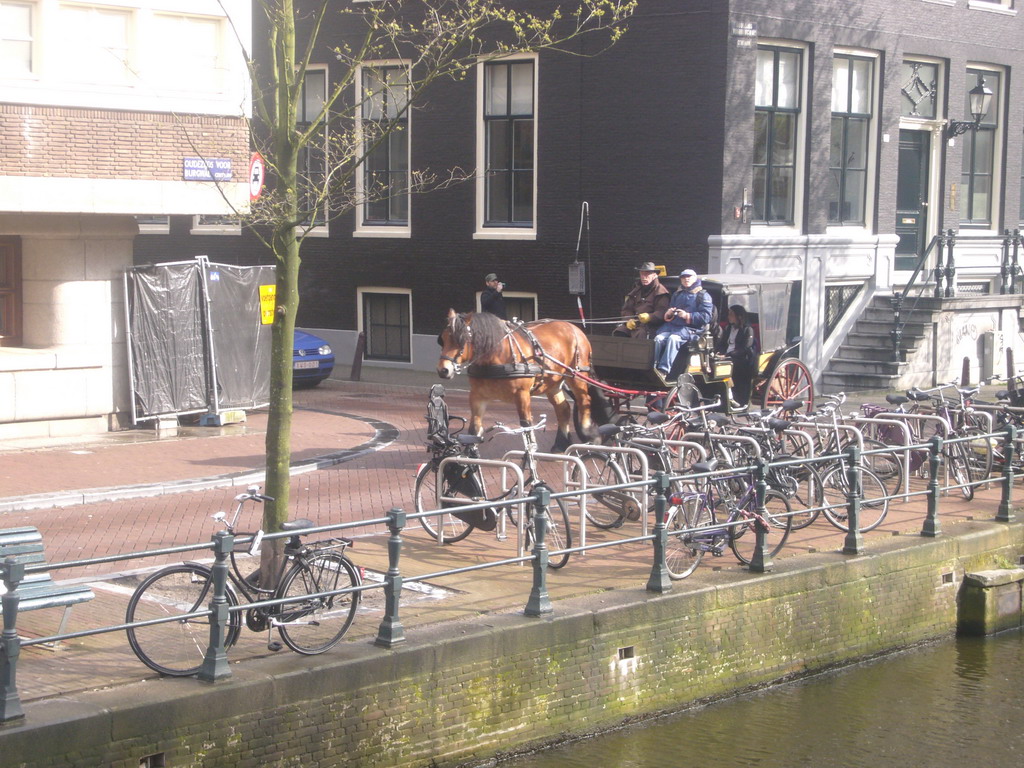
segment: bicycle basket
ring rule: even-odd
[[[481,499],[482,495],[479,479],[470,466],[453,462],[448,464],[444,468],[445,487],[452,493],[456,493],[467,497],[467,502],[471,499]],[[493,531],[497,525],[497,516],[493,507],[485,509],[451,513],[456,517],[471,525],[484,531]],[[454,502],[444,502],[442,506],[446,508],[460,505]]]

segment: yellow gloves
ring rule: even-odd
[[[626,328],[632,331],[636,329],[637,325],[637,321],[633,319],[629,319],[625,324]]]
[[[640,313],[638,317],[639,322],[644,324],[648,323],[650,319],[650,315],[647,313]]]

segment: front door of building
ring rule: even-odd
[[[931,147],[931,135],[930,131],[900,130],[899,147],[895,233],[900,237],[895,256],[895,270],[912,272],[927,246],[927,225],[930,151]]]

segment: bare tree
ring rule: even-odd
[[[347,213],[369,201],[428,191],[473,176],[473,169],[412,170],[400,184],[369,179],[361,171],[369,156],[403,126],[405,117],[438,78],[464,78],[479,62],[520,52],[559,49],[572,54],[570,42],[584,35],[602,34],[603,46],[612,45],[625,31],[624,23],[634,11],[637,0],[569,0],[576,6],[567,11],[552,2],[480,0],[257,0],[255,28],[265,21],[268,32],[265,50],[250,57],[249,66],[254,86],[254,143],[264,157],[272,184],[245,219],[273,254],[276,264],[276,308],[272,331],[270,411],[266,441],[267,494],[276,499],[264,509],[264,529],[277,531],[288,515],[292,400],[292,341],[299,298],[298,285],[302,240],[312,227]],[[307,68],[328,50],[339,64],[324,92],[310,95],[305,88]],[[399,73],[357,83],[358,74],[381,60],[401,61]],[[341,40],[325,40],[324,26],[329,14],[342,14],[346,36]],[[545,5],[549,12],[542,16],[521,9]],[[273,559],[264,551],[264,568]]]

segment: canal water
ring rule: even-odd
[[[966,768],[1021,768],[1024,756],[1024,632],[1013,631],[990,638],[960,639],[918,648],[826,674],[663,717],[502,763],[503,768],[698,768],[789,768],[796,766],[859,768]]]

